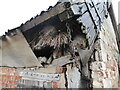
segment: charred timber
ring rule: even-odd
[[[101,25],[103,24],[105,18],[107,18],[108,12],[109,7],[110,9],[111,3],[106,0],[102,1],[104,2],[98,2],[100,1],[95,2],[95,0],[88,0],[84,1],[76,0],[77,1],[61,2],[57,3],[54,7],[50,7],[47,11],[42,11],[40,15],[38,15],[34,18],[32,18],[24,24],[17,28],[12,30],[7,33],[6,34],[11,37],[12,36],[17,35],[19,34],[13,33],[17,30],[16,29],[20,31],[24,36],[30,48],[36,57],[39,63],[41,63],[43,67],[45,67],[49,65],[57,65],[55,61],[53,60],[55,60],[61,63],[62,59],[67,57],[65,56],[69,56],[72,58],[68,58],[65,60],[69,62],[64,62],[65,65],[68,63],[81,62],[82,65],[85,65],[88,61],[94,50],[94,46],[96,38],[101,29]],[[7,37],[3,36],[2,39]],[[59,64],[63,66],[65,66],[63,64]]]

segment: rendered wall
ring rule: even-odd
[[[16,30],[18,31],[14,31],[14,33],[11,33],[14,35],[7,35],[2,39],[0,39],[1,44],[0,45],[0,54],[2,58],[1,60],[0,58],[0,62],[3,62],[0,64],[2,64],[1,66],[17,67],[29,67],[40,66],[40,64],[37,59],[36,57],[29,46],[29,45],[25,39],[23,35],[20,31]],[[2,51],[2,55],[1,53]]]
[[[99,36],[96,44],[95,50],[96,48],[96,50],[93,56],[94,57],[94,61],[91,64],[90,68],[92,71],[92,75],[91,75],[93,79],[93,88],[118,88],[118,79],[119,81],[118,74],[119,76],[118,69],[118,64],[117,66],[118,57],[119,53],[117,44],[116,39],[115,33],[110,20],[110,16],[109,18],[105,20],[104,24],[102,25],[102,29],[100,33],[99,32]]]

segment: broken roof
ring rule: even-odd
[[[13,43],[6,44],[2,46],[1,51],[6,51],[1,55],[3,55],[5,64],[2,66],[11,66],[22,67],[38,66],[40,65],[34,53],[30,51],[32,47],[33,46],[28,46],[32,43],[31,42],[36,40],[36,36],[38,39],[40,32],[41,31],[45,31],[45,28],[49,29],[47,30],[51,29],[46,27],[54,26],[57,30],[63,30],[67,28],[69,31],[69,27],[68,22],[71,26],[72,25],[74,24],[74,28],[79,29],[80,33],[88,40],[88,46],[90,49],[94,41],[95,40],[97,35],[101,28],[102,23],[104,22],[104,18],[106,17],[107,19],[108,11],[109,6],[110,8],[111,3],[105,2],[90,2],[92,1],[87,2],[79,0],[75,0],[77,1],[69,2],[59,2],[53,7],[48,8],[48,11],[42,11],[40,15],[38,15],[34,18],[32,18],[24,24],[14,29],[8,31],[5,36],[2,36],[2,41],[5,41],[5,43],[9,41],[6,37],[10,37],[11,40],[15,40],[19,41],[20,39],[15,38],[20,34],[16,33],[16,30],[18,30],[23,34],[22,39],[24,39],[24,42],[26,42],[25,48],[24,47],[23,50],[24,53],[22,55],[23,58],[22,59],[20,58],[17,60],[18,57],[20,57],[19,54],[22,52],[18,49],[22,49],[22,47],[18,47],[20,44],[20,42],[16,44],[15,43],[16,41],[11,42]],[[9,54],[6,54],[12,58],[14,62],[14,65],[9,63],[9,65],[5,63],[8,61],[5,53],[7,52]],[[90,50],[90,52],[88,48],[87,49],[82,51],[81,53],[83,54],[87,54],[92,51]],[[87,59],[91,56],[83,55],[82,54],[81,58],[84,59],[83,62],[86,58]],[[13,50],[13,53],[18,55],[19,56],[17,57],[11,54],[12,51]],[[15,49],[12,49],[10,53],[9,49],[10,50],[11,47]],[[18,65],[19,62],[22,64],[19,66]],[[8,49],[5,49],[9,46],[10,48],[9,47]],[[27,56],[26,53],[29,53]],[[21,44],[25,45],[23,43],[23,42]],[[26,48],[28,48],[26,52]],[[26,38],[27,42],[25,41]],[[14,45],[16,47],[14,48]],[[16,51],[15,53],[14,50]],[[25,39],[24,38],[25,36]],[[21,52],[18,52],[19,51]],[[29,57],[30,56],[32,57]],[[36,61],[33,61],[34,60]]]

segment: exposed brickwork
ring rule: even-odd
[[[52,88],[60,88],[60,83],[58,82],[54,82],[53,80],[52,84]]]
[[[56,73],[64,73],[68,70],[67,69],[66,67],[56,67]]]
[[[17,79],[20,79],[22,77],[18,76],[17,77],[16,69],[12,68],[0,67],[0,72],[1,70],[0,75],[0,89],[5,88],[16,88],[17,87],[16,83]]]
[[[118,55],[118,50],[115,34],[111,24],[109,20],[109,19],[110,18],[106,19],[102,27],[102,31],[99,33],[98,40],[97,40],[95,48],[96,50],[94,54],[94,58],[95,57],[93,62],[91,63],[90,68],[92,71],[92,76],[91,74],[93,81],[93,88],[118,88],[118,66],[117,62],[118,58],[117,59]]]

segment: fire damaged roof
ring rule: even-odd
[[[101,26],[104,21],[105,17],[106,19],[108,15],[108,10],[112,4],[106,0],[105,0],[101,2],[93,0],[84,1],[80,0],[75,0],[77,1],[62,2],[58,2],[54,7],[50,7],[49,6],[48,11],[42,11],[40,15],[38,15],[34,18],[32,18],[24,24],[21,25],[21,26],[7,32],[6,35],[2,36],[1,39],[3,43],[0,50],[2,50],[3,51],[2,56],[3,57],[2,62],[3,60],[2,66],[19,67],[24,67],[41,66],[46,67],[59,65],[58,66],[66,65],[65,64],[74,62],[78,56],[80,56],[81,62],[84,64],[88,61],[94,49],[93,47],[96,38],[101,29]],[[22,41],[20,44],[20,39],[18,38],[17,40],[17,38],[20,34],[21,36]],[[13,63],[8,63],[8,61],[12,62]],[[16,32],[19,31],[20,33]]]

